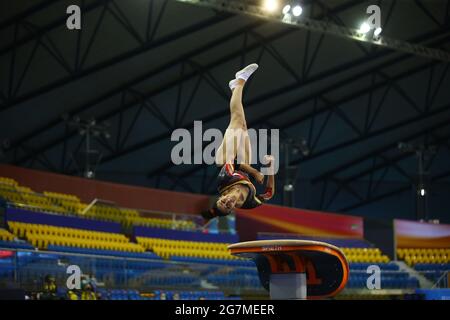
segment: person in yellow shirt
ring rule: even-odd
[[[84,285],[81,296],[81,300],[97,300],[97,297],[95,293],[92,289],[92,286],[88,283]]]
[[[74,292],[70,290],[67,293],[67,299],[70,300],[79,300],[79,299],[78,295]]]

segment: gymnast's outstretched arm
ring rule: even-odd
[[[240,164],[239,169],[242,171],[247,173],[253,177],[258,183],[262,184],[264,181],[264,175],[256,169],[251,166],[252,165],[246,164]]]
[[[266,199],[264,200],[269,200],[274,196],[275,192],[275,180],[274,175],[269,175],[267,180],[266,187],[266,191],[263,195],[263,197]]]
[[[275,192],[275,173],[272,171],[273,172],[269,173],[268,178],[266,184],[266,189],[264,194],[260,195],[265,201],[269,200],[274,196]],[[272,168],[273,162],[274,160],[272,156],[266,156],[265,158],[266,162],[268,159],[269,163],[269,167]]]

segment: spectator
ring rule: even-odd
[[[77,294],[73,291],[69,290],[67,293],[67,300],[79,300],[79,298]]]
[[[44,279],[43,292],[39,295],[40,300],[56,300],[57,298],[57,290],[56,279],[51,275],[46,275]]]
[[[97,296],[96,295],[94,291],[93,293],[92,287],[89,283],[85,283],[83,287],[81,296],[81,300],[97,300]]]

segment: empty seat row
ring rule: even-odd
[[[420,271],[432,271],[436,270],[441,271],[450,271],[450,263],[434,264],[427,263],[425,264],[416,264],[414,267],[415,270]]]
[[[27,187],[21,186],[15,181],[9,178],[4,178],[0,177],[0,197],[18,205],[25,205],[28,210],[35,211],[50,212],[65,215],[81,215],[86,218],[120,223],[126,227],[135,226],[143,226],[183,230],[195,230],[196,226],[193,221],[172,219],[171,217],[167,218],[155,217],[141,217],[137,210],[101,204],[96,204],[87,210],[88,204],[84,203],[75,195],[46,191],[40,194]]]
[[[219,243],[199,242],[193,241],[173,240],[156,238],[138,237],[136,239],[138,243],[145,247],[147,250],[151,250],[160,256],[167,259],[173,256],[184,257],[196,257],[210,259],[240,259],[230,254],[225,243]]]
[[[208,259],[219,259],[226,260],[224,259],[230,260],[239,259],[233,256],[228,252],[220,251],[216,252],[214,251],[200,250],[182,249],[160,248],[154,248],[153,251],[157,254],[163,258],[169,259],[174,256],[183,257],[196,257]]]
[[[15,240],[15,236],[11,233],[5,229],[1,228],[0,229],[0,241],[13,241]]]
[[[14,190],[9,190],[2,188],[0,188],[0,197],[10,202],[20,204],[25,204],[25,201],[20,193]]]
[[[159,238],[137,237],[137,241],[142,244],[149,249],[158,248],[180,248],[193,249],[206,250],[223,251],[227,251],[228,244],[224,243],[212,242],[204,242],[194,241],[176,240]]]
[[[146,250],[141,246],[134,243],[113,242],[98,240],[91,240],[72,238],[61,237],[55,236],[51,236],[39,234],[27,234],[27,240],[34,246],[40,249],[46,249],[50,245],[71,247],[88,248],[92,249],[111,250],[119,251],[136,252],[143,252]]]
[[[21,222],[9,221],[8,224],[13,233],[20,237],[25,237],[34,246],[41,249],[46,249],[50,245],[96,249],[135,252],[143,252],[146,250],[141,245],[129,242],[125,235],[113,233],[58,227],[45,225],[29,224]]]
[[[215,275],[210,275],[206,277],[207,281],[217,286],[232,288],[238,288],[241,290],[249,290],[262,289],[262,285],[258,276],[244,276],[229,274],[219,274]]]
[[[355,255],[359,254],[361,255],[378,256],[382,254],[381,250],[377,248],[357,248],[341,247],[340,249],[346,254],[351,254]]]
[[[114,242],[122,242],[124,243],[129,241],[125,235],[121,234],[78,229],[45,225],[37,224],[31,224],[20,222],[13,221],[9,221],[8,224],[10,229],[16,234],[20,237],[25,237],[29,234],[48,236],[62,237],[67,238],[73,238],[89,240],[109,241]]]
[[[60,193],[54,192],[44,191],[43,194],[47,197],[51,199],[59,200],[63,200],[68,201],[79,203],[81,202],[79,198],[77,196],[73,195]]]
[[[406,263],[410,265],[423,264],[437,264],[450,263],[450,249],[444,248],[407,248],[403,249],[397,249],[397,255],[399,259],[403,259]]]
[[[397,249],[397,255],[401,258],[408,255],[450,255],[450,249],[448,248],[401,248]]]
[[[47,249],[50,251],[55,251],[65,253],[76,253],[92,255],[96,255],[116,257],[121,257],[143,259],[150,259],[154,260],[160,258],[156,255],[151,253],[145,252],[131,252],[125,251],[109,250],[105,247],[106,248],[93,249],[89,248],[71,247],[64,246],[48,245]]]
[[[16,181],[13,179],[5,177],[0,177],[0,185],[7,185],[16,186],[18,185],[17,181]]]
[[[390,277],[386,277],[381,279],[380,284],[380,289],[412,289],[419,288],[419,282],[416,278],[412,277],[398,277],[392,276]],[[346,287],[350,289],[363,289],[367,288],[367,276],[365,277],[350,277]]]
[[[450,249],[446,248],[398,248],[397,251],[397,255],[399,259],[403,259],[407,264],[413,266],[417,264],[441,264],[450,263]]]
[[[218,265],[225,265],[233,267],[255,267],[255,262],[254,264],[253,260],[247,259],[231,259],[233,260],[227,259],[217,259],[197,257],[185,256],[181,257],[179,256],[173,255],[169,258],[173,261],[183,262],[188,263],[200,263]]]
[[[354,262],[359,263],[385,263],[389,262],[389,258],[385,255],[383,255],[381,251],[377,248],[341,248],[349,262],[352,263]]]
[[[114,207],[100,206],[95,205],[86,212],[84,212],[87,205],[82,203],[71,205],[76,207],[75,211],[79,214],[83,214],[84,217],[108,221],[117,222],[127,227],[134,226],[142,226],[162,228],[184,230],[191,230],[195,229],[195,225],[192,221],[176,220],[169,218],[145,217],[139,216],[139,212],[137,210],[129,209],[122,209]],[[65,206],[68,207],[67,203]]]
[[[370,266],[374,264],[370,263],[354,263],[352,262],[349,264],[350,270],[361,271],[366,272],[369,267]],[[390,263],[377,263],[376,265],[383,271],[397,271],[399,270],[399,266],[393,262],[388,262]]]

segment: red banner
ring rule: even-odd
[[[237,229],[240,236],[241,240],[255,240],[257,232],[293,233],[308,236],[339,238],[363,238],[363,219],[359,217],[299,209],[290,208],[272,205],[264,205],[255,209],[249,210],[239,210],[237,217]]]
[[[13,251],[1,250],[0,251],[0,259],[8,258],[12,257],[14,253]]]

